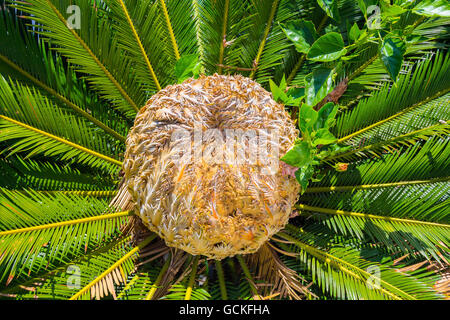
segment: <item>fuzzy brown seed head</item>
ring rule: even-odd
[[[290,148],[298,135],[298,131],[282,105],[276,103],[268,92],[255,82],[242,76],[224,76],[216,75],[187,80],[181,84],[169,86],[154,95],[140,111],[127,138],[127,149],[124,163],[125,183],[134,201],[136,209],[145,225],[164,239],[168,246],[176,247],[195,255],[204,255],[209,258],[220,259],[238,254],[253,253],[274,234],[284,227],[298,198],[299,186],[294,176],[284,174],[283,164],[277,160]],[[226,140],[227,132],[250,132],[257,133],[257,138],[239,139]],[[180,150],[187,151],[186,142],[192,151],[190,161],[179,161],[180,142],[185,143]],[[257,155],[261,152],[261,141],[269,141],[262,157]],[[173,139],[177,132],[184,132],[185,140]],[[276,135],[264,140],[258,140],[269,132]],[[249,151],[253,145],[259,147],[256,155]],[[277,165],[275,170],[268,170],[268,163]],[[245,161],[237,161],[243,154]],[[231,149],[229,141],[234,141]]]

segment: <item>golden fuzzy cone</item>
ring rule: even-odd
[[[241,76],[214,75],[187,80],[181,84],[169,86],[154,95],[139,112],[126,141],[127,148],[124,163],[124,186],[130,193],[137,213],[148,228],[162,237],[168,246],[176,247],[194,255],[202,255],[219,260],[230,256],[256,252],[261,245],[286,225],[298,196],[300,187],[293,176],[285,174],[284,164],[278,160],[293,144],[299,132],[282,105],[275,102],[269,93],[256,82]]]

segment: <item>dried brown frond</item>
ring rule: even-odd
[[[185,262],[188,256],[186,253],[181,250],[171,248],[172,253],[171,254],[171,261],[169,267],[166,272],[159,285],[158,289],[152,299],[158,299],[166,295],[169,289],[173,285],[173,281],[176,276]]]
[[[91,299],[99,300],[104,297],[112,295],[114,300],[116,300],[116,296],[115,285],[119,286],[120,285],[126,282],[120,270],[120,266],[112,271],[93,286],[90,290],[90,295]]]
[[[439,275],[440,279],[436,281],[433,287],[436,291],[444,295],[446,300],[450,300],[450,264],[441,253],[438,253],[442,261],[434,261],[426,260],[410,265],[397,269],[395,270],[398,272],[402,272],[402,273],[414,271],[425,267],[427,271],[433,272]],[[393,264],[395,265],[397,264],[409,256],[409,254],[407,254],[395,260]]]
[[[274,296],[278,294],[280,298],[286,298],[300,300],[310,293],[306,286],[302,284],[303,279],[296,272],[285,265],[279,257],[276,251],[272,249],[269,245],[265,244],[258,250],[257,253],[246,256],[246,261],[253,270],[255,270],[255,278],[267,284],[266,288],[262,289],[262,296]]]
[[[137,267],[143,265],[160,258],[168,254],[169,253],[171,248],[166,246],[165,242],[163,240],[159,240],[157,241],[152,243],[141,250],[139,256],[140,262],[136,264]]]
[[[435,261],[431,263],[427,269],[430,271],[433,271],[439,274],[440,278],[434,285],[434,289],[438,292],[444,295],[446,300],[450,300],[450,265],[448,261],[440,254],[439,254],[443,260],[439,263]]]
[[[447,271],[442,273],[442,276],[440,280],[436,281],[435,286],[434,284],[434,289],[444,295],[446,300],[450,300],[450,269],[447,269]]]
[[[429,261],[426,260],[412,265],[411,265],[401,268],[400,268],[395,271],[402,272],[409,272],[414,271],[422,267],[427,264],[429,264]]]
[[[111,208],[115,208],[122,211],[132,210],[134,207],[134,203],[130,193],[128,191],[125,185],[124,184],[125,180],[122,179],[121,183],[119,184],[119,188],[118,192],[111,202],[110,205]]]
[[[348,84],[348,79],[346,76],[342,81],[338,83],[334,89],[321,101],[314,107],[317,111],[318,110],[324,105],[329,102],[333,102],[338,105],[338,101],[345,92],[347,90]]]

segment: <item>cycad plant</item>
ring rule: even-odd
[[[31,0],[0,2],[0,297],[7,299],[448,299],[449,219],[449,120],[450,58],[448,51],[450,9],[447,1],[301,0]],[[213,165],[171,167],[166,141],[172,127],[192,128],[195,118],[208,127],[229,124],[233,129],[266,128],[276,123],[281,132],[280,171],[274,178],[265,178],[247,167],[227,169]]]

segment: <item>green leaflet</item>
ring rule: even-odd
[[[330,133],[328,129],[322,128],[323,129],[319,129],[314,137],[313,145],[315,146],[320,145],[327,145],[333,143],[337,141],[337,138],[331,133]]]
[[[287,87],[285,77],[284,75],[278,87],[270,78],[269,83],[270,87],[274,100],[290,106],[300,106],[301,101],[304,97],[304,92],[305,92],[304,88],[299,88],[293,87],[287,90],[286,89]]]
[[[348,37],[349,35],[349,40],[354,43],[355,42],[357,41],[360,36],[362,32],[361,31],[356,23],[354,23],[349,32]]]
[[[139,0],[76,1],[81,10],[81,29],[69,30],[60,15],[70,20],[71,13],[65,10],[75,1],[66,0],[10,1],[18,10],[2,5],[4,1],[0,0],[0,43],[8,43],[0,51],[13,65],[0,57],[0,77],[18,80],[0,95],[2,116],[14,119],[39,131],[5,120],[1,123],[0,184],[10,190],[15,200],[0,200],[1,224],[8,229],[42,225],[48,223],[101,215],[109,201],[98,203],[98,192],[111,192],[123,177],[118,173],[126,144],[111,139],[91,121],[95,118],[125,137],[137,111],[157,90],[154,78],[164,87],[198,74],[197,66],[206,76],[214,74],[250,76],[266,90],[270,89],[275,100],[288,106],[303,106],[289,109],[302,134],[283,159],[300,167],[294,171],[302,193],[299,201],[300,217],[291,220],[289,244],[276,241],[284,232],[276,234],[270,244],[289,253],[279,255],[283,268],[248,257],[224,259],[214,267],[201,257],[201,267],[183,280],[183,273],[189,274],[189,256],[177,274],[168,274],[167,281],[155,282],[161,273],[164,257],[145,253],[138,262],[134,254],[108,277],[99,276],[133,250],[122,229],[127,219],[108,219],[4,236],[0,259],[0,296],[20,299],[68,299],[76,293],[69,287],[73,264],[80,267],[80,286],[86,288],[96,278],[102,280],[79,298],[145,299],[152,289],[155,298],[174,299],[249,299],[270,294],[276,299],[289,299],[293,276],[302,278],[302,286],[313,282],[305,299],[417,299],[445,298],[433,289],[438,277],[426,271],[427,264],[415,272],[399,270],[440,254],[448,260],[448,226],[438,226],[448,222],[448,161],[450,150],[448,140],[449,58],[438,51],[446,48],[448,7],[446,1],[379,1],[375,0],[337,1],[195,0],[191,1]],[[288,276],[279,281],[257,276],[262,268],[272,275]],[[23,189],[41,190],[30,202],[22,197]],[[104,163],[102,155],[116,160],[116,165]],[[27,26],[20,15],[31,18],[33,25]],[[381,280],[381,287],[369,286],[373,279]],[[334,41],[322,48],[321,42],[328,38]],[[58,51],[53,61],[49,45]],[[326,97],[340,104],[323,103]],[[346,85],[333,86],[348,78]],[[399,78],[393,86],[390,76]],[[68,108],[68,101],[80,108]],[[337,136],[346,146],[336,144]],[[11,18],[2,24],[4,14]],[[174,67],[180,56],[177,74]],[[51,42],[39,44],[44,37]]]
[[[332,91],[332,82],[334,73],[333,69],[320,68],[315,70],[309,74],[305,78],[305,93],[306,97],[305,101],[307,105],[313,106],[320,102],[326,95]]]
[[[424,0],[426,1],[421,1],[414,7],[412,11],[417,14],[422,15],[429,17],[450,17],[450,5],[448,1],[444,0]]]
[[[400,72],[403,61],[403,57],[406,51],[406,45],[404,41],[397,38],[393,38],[389,37],[384,39],[380,49],[381,59],[390,76],[393,81],[397,80],[399,72]]]
[[[175,66],[175,74],[178,83],[182,83],[185,80],[192,77],[197,77],[200,71],[201,65],[199,61],[199,56],[196,54],[186,55],[181,57],[177,62]]]
[[[340,17],[339,12],[337,8],[337,1],[333,0],[317,0],[318,3],[321,8],[326,12],[328,16],[338,21],[340,20]]]
[[[297,180],[300,184],[302,188],[301,193],[303,194],[308,186],[309,182],[309,181],[312,177],[314,173],[314,168],[311,164],[307,166],[303,167],[296,171],[295,174]]]
[[[295,177],[302,187],[301,191],[302,195],[305,192],[310,180],[319,181],[323,178],[323,174],[315,170],[315,166],[319,164],[319,160],[336,152],[336,148],[339,148],[336,143],[337,140],[329,130],[330,126],[334,125],[334,117],[336,116],[337,108],[333,103],[326,103],[319,111],[315,111],[311,105],[303,104],[300,109],[298,122],[302,138],[296,142],[292,148],[280,159],[290,165],[299,168],[295,173]]]
[[[312,154],[308,143],[304,141],[294,145],[281,159],[281,160],[290,165],[296,167],[300,167],[304,166],[308,164],[312,161]]]
[[[390,5],[387,3],[382,2],[381,4],[382,10],[382,19],[387,18],[399,19],[401,14],[408,11],[400,6],[393,4],[394,5]]]
[[[299,20],[290,21],[284,24],[280,24],[284,33],[286,34],[287,38],[293,42],[298,52],[303,53],[307,53],[311,46],[318,37],[314,24],[310,21],[301,19]]]
[[[300,129],[302,132],[302,134],[307,134],[313,127],[317,120],[318,116],[318,112],[314,110],[312,106],[303,104],[300,110],[299,117],[299,125]]]
[[[329,128],[333,125],[335,121],[334,119],[337,113],[338,107],[331,102],[330,102],[326,104],[318,111],[318,117],[316,122],[313,127],[317,130],[321,128]]]
[[[322,36],[317,40],[314,43],[309,50],[307,56],[309,60],[326,62],[333,61],[339,58],[344,55],[347,51],[344,46],[343,37],[338,33],[334,32],[330,32]]]

